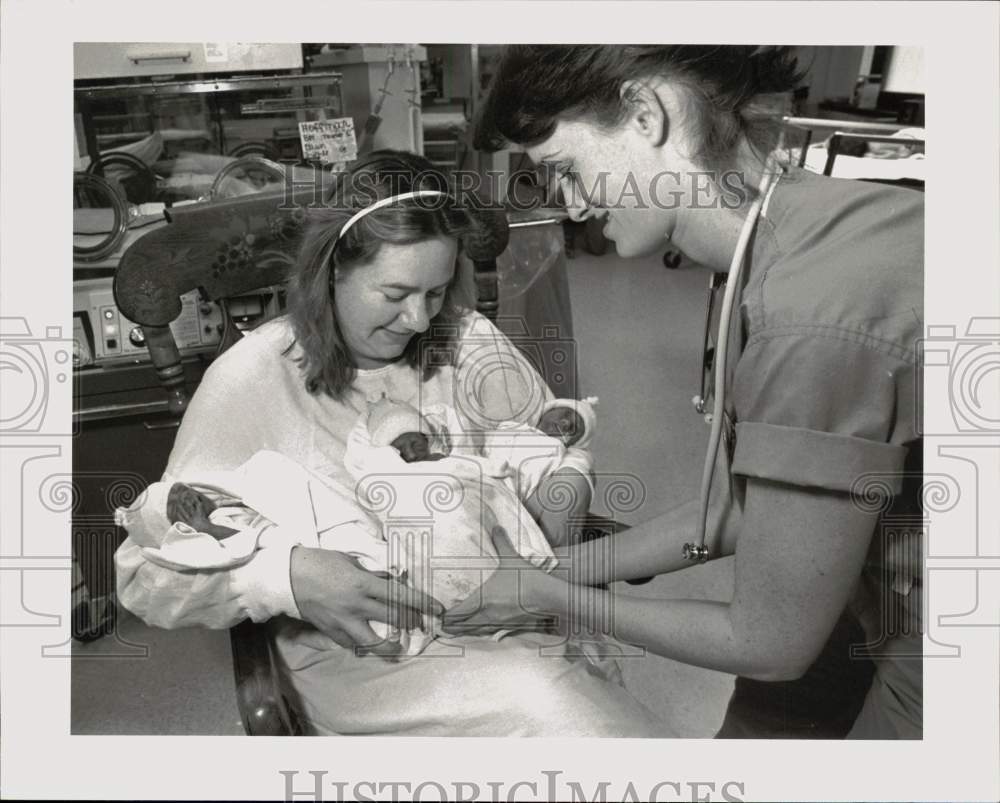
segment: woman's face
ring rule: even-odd
[[[550,139],[527,149],[528,156],[537,164],[545,163],[558,177],[571,217],[576,220],[604,217],[604,235],[614,241],[618,253],[625,258],[663,251],[667,240],[673,237],[678,224],[691,206],[692,173],[698,170],[683,154],[686,146],[680,126],[670,126],[665,110],[674,102],[675,94],[662,95],[647,105],[641,106],[615,129],[607,130],[593,123],[580,120],[560,121]]]
[[[398,359],[413,336],[428,329],[431,321],[441,311],[446,290],[454,275],[458,246],[456,239],[443,237],[406,245],[384,244],[371,262],[335,274],[335,313],[346,345],[358,367],[364,369],[381,367]]]

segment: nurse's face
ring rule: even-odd
[[[381,367],[400,358],[412,337],[428,329],[431,321],[441,311],[446,290],[454,275],[458,245],[454,238],[438,238],[407,245],[384,244],[371,262],[335,273],[335,311],[341,332],[357,367],[364,369]]]
[[[691,172],[697,169],[683,154],[682,135],[678,127],[670,128],[661,106],[655,104],[640,108],[616,128],[609,130],[584,120],[560,121],[551,138],[526,150],[536,164],[546,164],[557,176],[571,217],[576,220],[598,217],[604,219],[604,235],[614,241],[618,254],[627,257],[662,252],[691,203]]]

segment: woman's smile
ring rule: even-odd
[[[405,245],[384,244],[368,266],[343,273],[336,281],[335,301],[337,318],[347,347],[358,368],[379,368],[388,360],[397,359],[415,335],[426,330],[444,303],[444,292],[454,275],[458,244],[454,238],[439,237]]]

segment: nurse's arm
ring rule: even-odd
[[[540,572],[524,587],[526,607],[574,620],[586,629],[612,628],[614,637],[682,662],[767,681],[789,680],[801,676],[816,658],[848,600],[863,563],[875,523],[874,514],[859,511],[847,494],[808,489],[748,478],[743,526],[736,547],[734,599],[729,603],[684,599],[649,599],[615,595],[595,589],[572,587]]]
[[[639,523],[620,533],[573,546],[562,563],[569,568],[569,578],[572,583],[595,584],[643,577],[675,571],[697,565],[683,558],[683,546],[697,538],[696,526],[700,510],[699,499],[693,499],[658,517]],[[719,525],[714,523],[710,530],[718,535],[707,540],[713,558],[731,555],[735,549],[737,531],[731,522]]]

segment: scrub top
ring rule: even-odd
[[[855,644],[856,656],[869,656],[876,664],[876,678],[851,736],[866,738],[920,738],[922,719],[920,590],[923,518],[920,511],[921,449],[917,419],[917,345],[923,331],[923,194],[914,190],[820,176],[793,167],[778,182],[759,219],[745,272],[740,314],[731,334],[741,346],[730,350],[727,432],[721,457],[729,473],[728,489],[740,509],[748,477],[851,494],[861,508],[880,515],[853,607],[866,631],[866,644]]]

